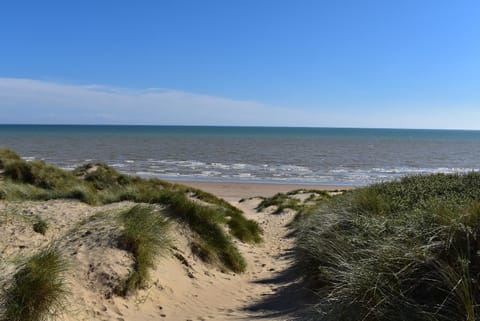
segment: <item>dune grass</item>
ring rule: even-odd
[[[11,200],[44,200],[64,198],[77,199],[88,204],[95,205],[107,204],[122,201],[131,201],[140,203],[159,204],[167,208],[172,218],[186,223],[189,228],[196,233],[199,243],[203,249],[202,256],[209,262],[217,261],[227,269],[237,272],[245,270],[245,262],[233,242],[232,236],[244,242],[257,243],[262,241],[262,230],[257,223],[244,217],[242,212],[225,201],[203,191],[178,184],[173,184],[157,179],[145,179],[123,175],[103,163],[87,164],[79,167],[72,172],[65,171],[40,161],[26,162],[10,150],[0,150],[0,168],[3,172],[4,181],[0,187],[0,198]]]
[[[345,193],[320,204],[297,225],[296,264],[310,286],[318,295],[318,303],[310,310],[305,319],[312,320],[415,320],[464,320],[471,321],[479,319],[480,273],[480,173],[470,173],[463,175],[438,175],[408,177],[396,182],[379,184]]]
[[[47,221],[38,216],[35,216],[34,222],[32,227],[35,232],[40,234],[45,235],[47,231],[49,226]]]
[[[314,190],[308,198],[304,201],[303,205],[297,211],[293,219],[288,226],[295,228],[296,225],[307,217],[315,213],[317,208],[323,203],[327,201],[333,197],[328,192],[324,191],[316,191]],[[337,192],[339,191],[334,191]]]
[[[31,200],[66,199],[77,199],[89,204],[98,204],[94,189],[83,181],[78,179],[72,172],[65,171],[42,161],[27,162],[11,151],[4,149],[0,151],[0,168],[3,172],[2,175],[5,180],[0,189],[0,197],[4,199],[15,200],[22,200],[27,199]]]
[[[196,235],[205,249],[202,256],[208,262],[218,261],[227,269],[237,272],[244,271],[246,265],[243,258],[234,245],[230,235],[224,230],[225,223],[230,229],[230,233],[235,237],[245,242],[260,242],[262,232],[257,223],[246,219],[238,209],[225,206],[222,201],[212,196],[206,196],[202,192],[200,200],[205,201],[209,199],[209,203],[205,204],[195,201],[195,192],[191,199],[186,195],[192,191],[175,184],[168,184],[156,179],[135,181],[121,188],[115,188],[111,190],[103,190],[99,199],[114,201],[127,200],[141,203],[160,204],[165,206],[170,217],[185,223]]]
[[[316,190],[312,190],[298,189],[299,190],[294,190],[287,193],[278,193],[271,197],[265,198],[258,204],[256,208],[257,212],[262,211],[271,206],[275,206],[276,208],[273,214],[279,214],[283,212],[287,209],[290,209],[299,212],[303,210],[307,207],[330,197],[327,192],[323,191]],[[303,201],[295,196],[299,194],[311,194],[308,198]]]
[[[194,231],[207,249],[204,253],[214,253],[216,257],[208,257],[207,261],[215,261],[217,258],[226,268],[235,272],[240,272],[244,271],[246,264],[243,258],[229,236],[221,225],[226,219],[223,213],[216,208],[211,206],[200,205],[186,197],[185,194],[167,190],[164,190],[159,196],[158,202],[162,204],[168,204],[169,213],[173,217],[180,219],[188,225],[192,231]]]
[[[3,224],[14,221],[20,222],[24,224],[30,224],[34,232],[39,233],[45,235],[48,229],[49,225],[47,221],[37,215],[31,215],[20,212],[17,208],[11,208],[0,211],[0,226]]]
[[[123,229],[119,239],[119,245],[132,253],[135,262],[134,267],[125,281],[117,291],[122,295],[127,295],[137,289],[145,286],[149,277],[149,270],[155,266],[155,259],[165,249],[171,244],[168,235],[168,223],[165,217],[152,207],[141,205],[137,205],[120,215],[120,219]]]
[[[64,278],[67,268],[66,262],[62,257],[58,249],[52,248],[48,248],[30,258],[25,264],[14,276],[12,284],[4,291],[2,300],[4,307],[0,319],[7,321],[41,321],[54,319],[60,315],[64,309],[67,292],[66,286]]]
[[[216,209],[223,212],[222,219],[223,217],[223,223],[227,224],[233,236],[234,236],[243,242],[254,243],[258,243],[262,242],[262,230],[258,223],[252,220],[249,220],[244,217],[242,211],[232,205],[224,200],[204,191],[194,188],[178,184],[175,184],[171,187],[186,194],[191,193],[196,198],[207,203],[216,205]]]
[[[127,185],[135,179],[119,173],[115,170],[107,165],[103,163],[97,163],[89,164],[81,165],[74,170],[72,174],[77,177],[81,177],[84,181],[88,182],[97,190],[101,190],[110,189]]]
[[[288,195],[284,193],[278,193],[273,196],[268,198],[264,198],[258,205],[256,208],[257,212],[262,211],[271,206],[275,206],[276,208],[273,214],[278,214],[282,213],[285,209],[298,210],[301,208],[301,200],[299,199],[293,198]]]

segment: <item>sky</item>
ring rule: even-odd
[[[7,0],[0,3],[0,123],[205,125],[351,127],[480,129],[480,1],[408,0],[329,0],[251,0],[91,1]]]

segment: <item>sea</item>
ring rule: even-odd
[[[407,175],[420,175],[434,173],[461,173],[480,170],[480,131],[389,129],[263,127],[163,126],[50,125],[0,125],[0,147],[14,150],[26,160],[42,160],[68,170],[89,162],[103,162],[126,174],[180,181],[235,182],[351,186],[361,186],[373,183],[394,180]]]

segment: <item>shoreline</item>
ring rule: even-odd
[[[340,190],[351,190],[357,188],[353,186],[327,185],[292,184],[253,183],[221,182],[188,181],[181,181],[167,180],[172,183],[177,183],[200,189],[215,195],[228,201],[238,201],[239,199],[253,197],[257,196],[270,197],[278,193],[285,193],[293,190],[304,189],[310,189],[327,191]]]

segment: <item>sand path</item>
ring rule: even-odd
[[[258,221],[264,230],[264,243],[257,245],[248,245],[237,241],[237,245],[247,261],[248,266],[246,272],[242,274],[225,273],[217,270],[208,269],[186,253],[182,252],[189,266],[179,270],[177,260],[170,258],[165,258],[157,269],[157,274],[160,278],[159,282],[163,290],[161,294],[152,301],[161,302],[163,320],[249,320],[253,319],[272,320],[288,320],[287,314],[292,308],[291,301],[282,299],[281,289],[289,286],[292,282],[285,273],[291,265],[290,253],[293,245],[293,239],[287,235],[291,232],[286,226],[293,217],[293,213],[287,213],[278,215],[267,213],[257,213],[254,209],[258,203],[259,199],[253,199],[240,203],[236,201],[230,202],[243,210],[248,218]],[[190,273],[191,278],[185,278],[184,273]],[[168,273],[170,277],[160,277],[164,273]],[[127,316],[124,320],[131,320]]]

